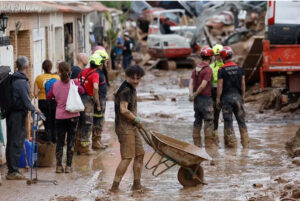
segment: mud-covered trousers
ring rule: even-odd
[[[99,112],[97,111],[97,107],[95,103],[94,108],[94,115],[93,120],[92,139],[98,138],[97,137],[101,139],[101,135],[103,128],[105,117],[104,118],[106,106],[106,99],[104,98],[100,98],[101,111]]]
[[[195,112],[194,116],[195,118],[194,123],[194,127],[202,127],[203,120],[206,121],[212,121],[213,119],[213,102],[211,97],[209,96],[199,95],[195,97],[194,104],[194,112]]]
[[[224,119],[224,129],[226,130],[228,129],[233,130],[233,121],[232,114],[236,115],[235,116],[240,129],[242,128],[244,129],[248,128],[246,127],[245,118],[245,112],[241,95],[238,93],[228,93],[223,95],[221,100],[223,117]]]
[[[44,115],[45,115],[46,119],[43,123],[45,128],[45,134],[46,132],[45,139],[43,140],[49,141],[53,141],[51,142],[56,143],[55,123],[56,104],[55,100],[39,100],[38,102],[39,108]]]
[[[195,97],[194,102],[194,110],[195,114],[194,115],[195,119],[194,123],[193,134],[194,144],[198,146],[201,146],[201,138],[200,134],[202,126],[203,120],[204,122],[204,131],[206,138],[212,137],[213,131],[213,102],[211,97],[209,96],[199,95]]]
[[[93,97],[86,94],[85,94],[81,96],[83,104],[84,104],[85,108],[86,109],[82,112],[80,112],[80,114],[78,126],[78,130],[77,137],[79,139],[81,147],[86,147],[90,145],[90,140],[89,138],[90,136],[93,123],[94,104]]]
[[[14,111],[9,114],[8,114],[6,119],[7,133],[7,134],[6,157],[8,169],[8,173],[18,172],[18,164],[19,158],[21,154],[26,136],[26,127],[25,129],[26,116],[27,112],[25,111]]]
[[[213,102],[214,118],[214,130],[217,130],[218,129],[219,119],[220,114],[221,110],[221,109],[217,107],[216,102],[217,93],[217,89],[216,87],[212,87],[212,96]]]
[[[66,134],[67,136],[67,160],[66,162],[67,166],[71,166],[72,164],[73,153],[74,151],[75,139],[76,131],[78,123],[78,117],[73,117],[75,118],[65,119],[56,119],[56,125],[57,137],[56,156],[57,166],[62,166],[63,148],[65,142]]]

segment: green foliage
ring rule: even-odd
[[[106,20],[110,25],[110,30],[109,28],[106,32],[107,39],[107,43],[111,46],[117,38],[118,36],[119,31],[120,31],[119,29],[115,27],[114,23],[112,21],[108,12],[105,12],[105,16]]]
[[[121,10],[122,3],[123,4],[127,5],[128,8],[132,7],[131,6],[131,2],[129,1],[101,1],[101,3],[107,7],[111,8],[115,8]]]

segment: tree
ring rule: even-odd
[[[106,21],[109,23],[110,27],[111,28],[106,31],[106,41],[108,46],[107,49],[108,54],[110,54],[112,47],[112,46],[117,39],[120,29],[116,27],[111,18],[108,12],[105,12],[105,15]],[[109,61],[109,64],[108,69],[112,69],[111,66],[112,66],[111,62],[111,58]]]

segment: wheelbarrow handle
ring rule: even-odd
[[[151,146],[156,152],[156,147],[152,140],[152,139],[148,132],[142,127],[138,128],[139,133],[140,133],[148,145]]]

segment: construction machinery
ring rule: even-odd
[[[151,21],[148,32],[148,37],[147,41],[148,51],[151,57],[157,59],[157,65],[165,69],[176,69],[176,66],[182,64],[195,66],[196,62],[192,58],[188,58],[193,51],[193,45],[195,36],[196,26],[189,26],[188,23],[187,18],[185,15],[185,10],[181,9],[173,9],[169,10],[165,10],[157,11],[153,13]],[[173,26],[171,24],[170,28],[173,33],[169,34],[165,34],[163,27],[163,24],[166,18],[167,18],[178,23]]]
[[[286,80],[286,87],[289,92],[295,93],[300,92],[300,18],[300,2],[294,1],[289,1],[285,2],[279,1],[269,1],[267,6],[266,21],[266,40],[263,41],[263,62],[260,71],[260,81],[261,89],[263,90],[267,87],[271,87],[271,78],[274,76],[285,76]]]

